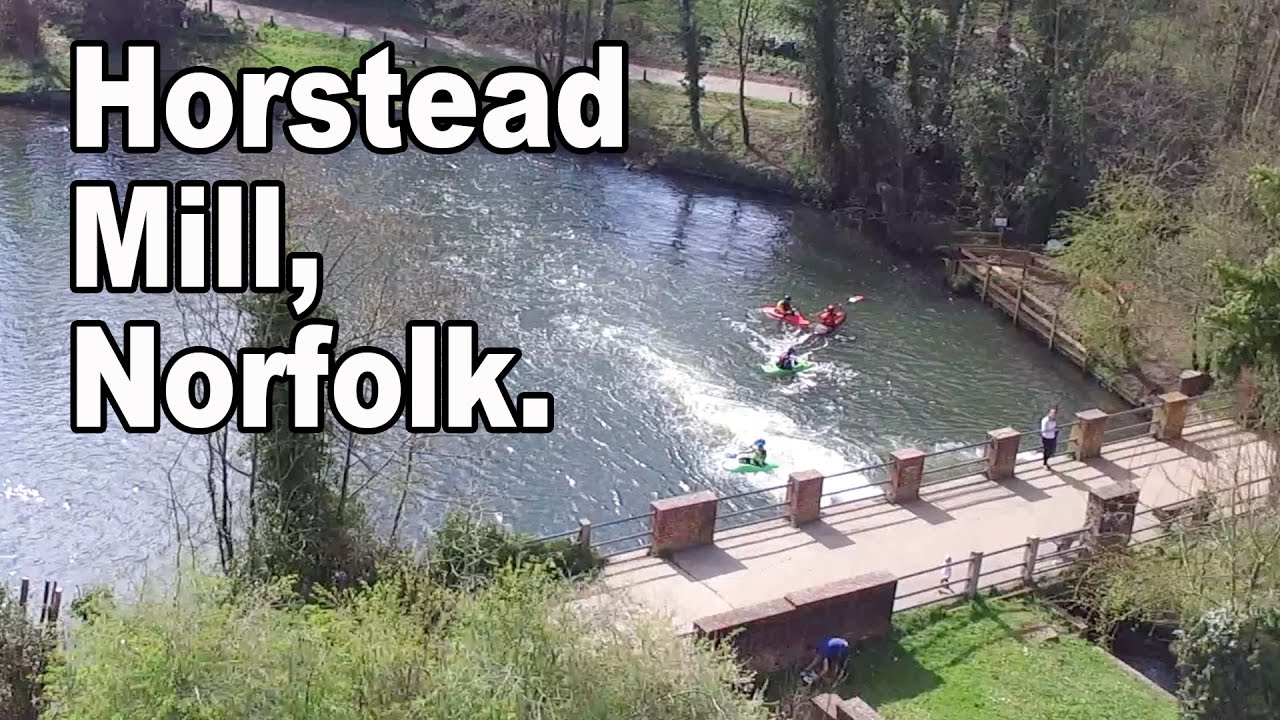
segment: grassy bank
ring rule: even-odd
[[[703,101],[704,137],[699,139],[690,132],[686,96],[677,88],[639,81],[631,81],[631,156],[640,166],[692,173],[750,187],[796,193],[803,187],[806,174],[803,109],[789,104],[747,100],[752,146],[743,145],[736,96],[711,93]],[[247,27],[240,22],[229,28],[193,24],[193,29],[181,31],[166,46],[165,69],[172,71],[196,64],[212,66],[232,76],[239,68],[281,66],[293,69],[318,66],[334,67],[349,73],[373,43],[280,26]],[[0,93],[38,93],[66,89],[69,41],[50,30],[46,43],[49,50],[45,59],[37,63],[8,59],[0,60]],[[396,47],[399,62],[411,75],[428,67],[444,65],[463,69],[479,81],[505,62],[404,46]]]
[[[921,610],[894,616],[894,636],[888,641],[871,646],[853,659],[851,677],[837,691],[843,696],[858,695],[872,705],[888,720],[1175,720],[1177,705],[1125,671],[1084,640],[1066,633],[1055,635],[1051,615],[1034,605],[1016,600],[991,600],[951,611]]]

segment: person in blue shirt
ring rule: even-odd
[[[836,679],[839,680],[844,674],[846,664],[851,654],[851,647],[847,640],[837,637],[830,637],[820,642],[817,647],[817,655],[802,674],[806,681],[811,683],[827,676],[834,670]],[[820,663],[822,667],[821,673],[812,672]]]

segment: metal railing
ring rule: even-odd
[[[596,523],[583,520],[579,528],[536,538],[530,542],[541,542],[575,536],[607,558],[649,547],[651,511]],[[785,482],[770,486],[745,490],[717,497],[717,514],[715,532],[720,533],[783,518],[788,502],[774,495],[787,490],[789,483]],[[824,476],[823,510],[885,501],[883,493],[874,490],[890,484],[891,459],[888,459]],[[971,453],[987,448],[991,440],[985,439],[923,454],[924,464],[921,474],[921,489],[978,474],[987,462],[986,457],[973,457]],[[1104,442],[1115,443],[1146,436],[1152,431],[1154,406],[1141,406],[1107,415],[1103,432]],[[1209,392],[1190,398],[1186,428],[1230,417],[1234,402],[1229,389]],[[1077,422],[1059,424],[1058,444],[1053,457],[1067,456],[1073,451],[1070,432]],[[865,475],[866,483],[853,488],[831,488],[828,481],[852,475]],[[1018,455],[1031,452],[1031,448],[1023,448],[1023,439],[1039,437],[1039,429],[1018,433]],[[937,464],[944,457],[950,462]],[[619,531],[601,533],[601,529]]]
[[[898,591],[895,597],[894,612],[976,597],[979,592],[1008,585],[1031,586],[1041,578],[1067,570],[1084,557],[1088,526],[1051,536],[1028,538],[1026,542],[989,552],[972,552],[968,557],[898,576]],[[1276,480],[1276,476],[1268,476],[1238,484],[1203,492],[1195,496],[1160,506],[1145,508],[1134,513],[1135,526],[1130,532],[1125,546],[1129,551],[1170,537],[1184,515],[1206,507],[1202,503],[1209,497],[1208,511],[1217,510],[1220,517],[1233,518],[1254,514],[1276,500],[1272,495],[1249,492],[1242,497],[1239,493],[1262,483]],[[1022,552],[1022,558],[1017,562],[1004,561],[996,568],[987,564],[992,557]],[[1167,518],[1143,527],[1136,527],[1137,518],[1153,514]],[[911,581],[931,575],[939,576],[939,584],[917,587]],[[1204,515],[1183,526],[1193,531],[1202,530],[1208,521]],[[1235,494],[1225,512],[1215,499],[1228,493]],[[943,572],[964,567],[964,576],[957,582],[950,581],[951,574]],[[938,597],[901,604],[910,599],[936,592]],[[1051,542],[1059,548],[1052,552],[1043,552]],[[904,592],[904,580],[909,583]]]

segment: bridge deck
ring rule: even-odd
[[[1234,471],[1240,482],[1267,477],[1261,440],[1228,421],[1215,421],[1187,428],[1182,440],[1171,442],[1140,438],[1107,444],[1101,458],[1083,462],[1059,457],[1047,471],[1039,461],[1019,463],[1014,479],[996,484],[981,474],[924,487],[919,501],[899,506],[882,501],[858,502],[826,509],[821,520],[795,529],[782,519],[718,533],[714,545],[683,551],[669,561],[646,556],[645,550],[619,556],[605,568],[604,586],[646,609],[670,616],[677,628],[685,632],[700,617],[777,598],[792,591],[877,570],[885,570],[903,576],[943,564],[947,556],[958,562],[974,551],[988,553],[1023,543],[1030,536],[1048,537],[1077,530],[1084,525],[1088,489],[1127,479],[1140,488],[1140,508],[1167,505],[1190,497],[1203,488],[1224,486],[1223,478]],[[938,573],[902,581],[899,594],[940,584]],[[984,563],[984,570],[1018,564],[1022,555],[1007,553]],[[966,565],[955,567],[952,581],[963,587]],[[1157,522],[1150,513],[1137,518],[1137,529]],[[992,576],[998,582],[1019,577],[1017,569]],[[918,603],[938,597],[932,591],[915,596]]]

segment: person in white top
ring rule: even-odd
[[[1049,468],[1049,460],[1054,454],[1056,450],[1058,435],[1058,428],[1056,420],[1059,408],[1055,405],[1049,409],[1048,413],[1042,418],[1040,426],[1040,432],[1042,440],[1043,456],[1043,461],[1044,467]]]

